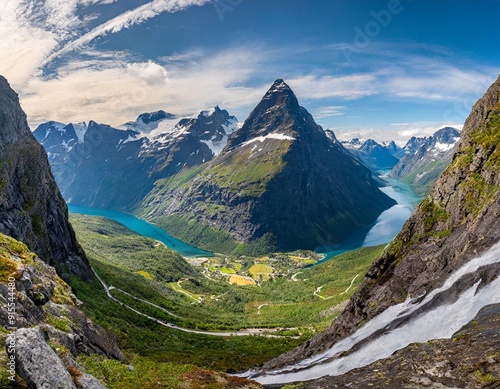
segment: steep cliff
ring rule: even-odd
[[[10,356],[15,362],[12,366],[19,376],[15,379],[21,384],[19,377],[31,388],[51,387],[64,388],[99,389],[105,388],[98,380],[84,372],[75,360],[78,355],[96,353],[123,360],[123,356],[117,345],[115,336],[94,323],[79,310],[81,303],[72,293],[71,288],[56,274],[56,270],[42,261],[23,244],[0,233],[0,360],[5,362]],[[7,387],[15,373],[6,370],[7,362],[0,365],[0,387]]]
[[[473,107],[472,112],[465,123],[459,147],[451,163],[437,181],[427,198],[423,201],[379,260],[374,263],[361,287],[351,299],[345,310],[334,322],[330,328],[293,351],[265,364],[264,370],[272,369],[304,359],[330,348],[338,341],[355,332],[373,318],[389,308],[410,298],[417,302],[444,283],[451,273],[492,247],[500,238],[500,77]],[[480,268],[477,272],[461,278],[458,285],[438,297],[443,302],[456,300],[460,292],[475,285],[482,289],[499,276],[500,266],[497,261]],[[482,340],[485,351],[488,341],[487,337]],[[485,332],[487,336],[495,336],[493,332]]]
[[[93,276],[85,254],[76,240],[74,232],[68,220],[68,211],[51,172],[45,151],[32,135],[27,123],[25,114],[22,110],[16,93],[11,89],[6,79],[0,76],[0,231],[23,242],[43,260],[57,269],[59,274],[65,278],[71,273],[83,279],[91,279]]]

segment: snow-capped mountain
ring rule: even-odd
[[[171,125],[175,125],[177,123],[176,116],[163,110],[158,110],[158,111],[140,114],[135,121],[128,122],[118,127],[120,129],[131,129],[145,134],[157,129],[161,123],[165,122]]]
[[[405,154],[391,172],[390,176],[401,180],[410,184],[415,192],[420,195],[424,195],[428,193],[436,179],[440,175],[451,160],[453,156],[453,151],[460,138],[460,133],[456,128],[446,127],[441,129],[431,136],[423,138],[411,138],[403,149]]]
[[[397,145],[392,141],[387,144],[387,146],[382,145],[371,139],[364,141],[357,138],[350,140],[341,142],[344,147],[352,154],[370,168],[376,171],[381,171],[391,169],[397,164],[399,159],[393,154],[397,147]]]
[[[218,107],[204,111],[195,117],[175,120],[172,115],[162,111],[140,115],[135,122],[130,122],[120,129],[91,121],[79,124],[51,122],[42,124],[34,131],[34,135],[47,151],[54,175],[63,195],[67,201],[83,205],[115,208],[129,210],[151,190],[155,181],[173,175],[186,168],[201,164],[210,160],[225,146],[228,136],[237,128],[237,119]]]
[[[365,140],[357,138],[354,138],[350,140],[344,140],[340,141],[341,143],[346,149],[351,150],[356,150],[360,148],[363,144],[365,141]]]
[[[385,148],[395,157],[399,160],[402,156],[404,154],[403,149],[396,144],[394,140],[392,140],[388,142],[382,142],[381,145]]]

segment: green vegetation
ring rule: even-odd
[[[273,272],[273,268],[267,265],[263,264],[254,264],[249,270],[250,273],[254,279],[263,281],[262,280],[266,281],[269,280],[270,276]]]
[[[369,266],[382,252],[382,247],[368,248],[345,254],[311,268],[303,267],[314,260],[311,253],[276,254],[258,259],[242,256],[193,259],[186,275],[173,283],[165,281],[169,278],[160,270],[161,277],[155,273],[153,263],[146,263],[159,248],[154,241],[136,235],[114,222],[102,218],[72,215],[71,220],[94,268],[107,285],[114,286],[111,293],[123,303],[160,320],[187,328],[206,330],[237,330],[243,328],[298,328],[292,331],[284,331],[284,335],[300,335],[298,339],[288,337],[270,338],[253,336],[239,337],[211,337],[174,330],[137,314],[107,297],[99,283],[89,284],[73,279],[71,283],[80,299],[85,302],[84,308],[89,317],[117,334],[119,342],[129,361],[139,361],[145,365],[136,371],[146,371],[150,363],[166,363],[158,372],[165,368],[165,378],[172,369],[178,369],[180,364],[190,363],[200,367],[230,371],[242,370],[270,359],[292,348],[327,326],[341,310],[343,305],[361,283]],[[268,281],[262,280],[261,287],[251,285],[241,286],[229,284],[231,277],[248,277],[253,266],[254,270],[274,270]],[[148,386],[138,381],[139,373],[133,374],[110,362],[115,379],[125,373],[132,384]],[[157,257],[159,267],[176,269],[170,262],[178,260],[176,254],[161,246],[167,254]],[[105,381],[112,387],[116,387],[112,381]],[[155,304],[162,309],[144,302],[139,299]],[[314,293],[321,286],[321,295]],[[172,373],[173,380],[180,374]],[[144,272],[155,276],[146,277]]]
[[[124,268],[131,272],[135,272],[144,276],[167,282],[176,281],[183,277],[197,274],[193,268],[177,253],[167,248],[160,242],[139,236],[120,224],[100,217],[88,217],[80,215],[73,215],[71,221],[74,227],[79,232],[78,237],[79,242],[83,245],[88,253],[93,252],[106,257],[108,263]]]
[[[174,175],[159,182],[159,187],[169,188],[167,190],[172,190],[180,188],[186,188],[189,186],[189,182],[198,175],[206,168],[207,164],[196,166],[189,169],[185,169],[175,175]]]
[[[222,188],[226,188],[243,196],[258,197],[264,192],[269,181],[278,173],[282,170],[285,164],[282,158],[288,151],[291,142],[287,141],[280,141],[272,152],[251,157],[254,152],[254,148],[248,148],[243,152],[229,154],[222,162],[205,170],[202,174],[210,177],[210,180]],[[259,148],[258,143],[255,143],[255,147]]]
[[[500,148],[498,147],[500,143],[500,105],[491,110],[488,116],[488,120],[485,126],[479,128],[471,134],[471,138],[477,143],[481,145],[487,152],[489,156],[488,161],[485,166],[497,168],[500,166]]]
[[[175,231],[175,236],[179,239],[195,246],[203,248],[212,251],[227,253],[234,251],[237,247],[237,243],[229,233],[217,228],[212,228],[206,225],[197,222],[196,220],[173,215],[168,216],[164,216],[154,219],[154,223],[167,231]]]
[[[419,196],[425,196],[431,191],[432,187],[437,179],[446,168],[446,163],[441,160],[437,160],[424,165],[419,165],[417,169],[414,170],[410,173],[404,176],[400,177],[400,180],[405,183],[409,184],[415,194]]]
[[[493,199],[498,191],[498,186],[487,183],[481,175],[477,173],[471,173],[460,185],[466,194],[465,197],[465,207],[467,211],[475,216],[477,216],[482,209]]]
[[[500,105],[491,109],[488,115],[487,123],[483,126],[478,128],[470,134],[471,139],[475,144],[470,146],[458,154],[445,173],[450,174],[456,169],[464,169],[468,170],[466,179],[459,185],[465,194],[465,210],[476,217],[482,209],[490,203],[498,192],[499,187],[487,181],[488,173],[482,175],[478,172],[471,172],[470,169],[473,164],[476,155],[482,155],[486,157],[484,165],[484,169],[498,169],[500,166],[500,149],[498,146],[500,143]],[[478,149],[482,149],[481,154]]]
[[[479,370],[475,370],[472,374],[472,376],[478,380],[483,384],[489,384],[495,381],[496,381],[496,377],[490,373],[484,373],[483,371]]]
[[[166,362],[155,362],[149,359],[138,356],[134,356],[130,362],[134,369],[131,369],[125,365],[113,360],[109,360],[96,355],[79,357],[78,362],[85,367],[87,371],[101,380],[110,389],[155,389],[160,387],[170,389],[186,388],[209,389],[222,389],[241,388],[245,387],[246,380],[241,378],[228,376],[224,374],[201,369],[193,365],[182,365]]]
[[[426,232],[431,231],[435,224],[439,222],[443,222],[449,219],[449,215],[446,210],[442,205],[435,203],[431,197],[427,197],[419,206],[420,210],[424,216],[424,227]]]
[[[5,235],[0,233],[0,282],[4,283],[8,283],[8,278],[12,276],[18,278],[17,270],[20,263],[12,260],[12,256],[18,257],[26,264],[33,264],[35,256],[24,244]]]

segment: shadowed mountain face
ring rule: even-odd
[[[277,80],[268,91],[241,128],[230,137],[224,151],[197,173],[188,172],[176,179],[159,183],[144,203],[144,216],[157,220],[173,234],[203,247],[203,234],[231,239],[236,243],[263,243],[266,249],[292,250],[299,248],[313,248],[341,240],[360,227],[371,224],[382,211],[396,203],[380,191],[367,168],[350,154],[337,142],[330,139],[307,111],[300,106],[294,93],[283,80]]]
[[[11,89],[6,79],[0,76],[0,232],[22,241],[43,260],[56,268],[59,274],[65,277],[72,274],[86,280],[93,277],[87,258],[75,238],[74,232],[68,221],[67,207],[52,175],[45,151],[33,136],[27,124],[26,117],[20,106],[17,94]]]
[[[372,319],[410,298],[414,299],[408,307],[417,306],[438,288],[442,287],[451,274],[489,250],[493,250],[500,237],[500,123],[500,77],[475,105],[465,124],[459,146],[450,164],[437,181],[427,198],[423,201],[385,252],[369,271],[363,284],[349,302],[344,311],[324,333],[318,335],[293,351],[267,363],[262,370],[267,371],[289,365],[330,349],[342,339],[354,333]],[[490,262],[461,277],[450,287],[437,294],[428,305],[421,307],[419,314],[435,308],[456,302],[463,292],[477,288],[476,294],[482,293],[496,283],[500,272],[498,257],[493,255]],[[498,333],[498,324],[495,331],[483,331],[477,343],[469,343],[469,347],[476,347],[487,352],[490,337]],[[382,331],[389,331],[413,320],[414,316],[398,316]],[[325,378],[306,387],[336,387],[336,377]],[[463,379],[463,370],[454,372],[454,366],[449,372],[458,378]],[[492,309],[493,321],[498,322],[499,309]],[[354,370],[350,375],[351,382],[359,382],[359,378]],[[453,347],[460,346],[463,351],[465,346],[450,341],[446,346]],[[389,369],[392,362],[382,362],[376,365]],[[492,300],[484,305],[498,303],[493,293]],[[411,349],[406,348],[400,354],[411,353]],[[392,374],[384,369],[381,374]],[[498,358],[494,362],[498,365]]]

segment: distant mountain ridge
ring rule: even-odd
[[[452,159],[455,145],[457,144],[460,138],[460,133],[456,128],[446,127],[439,130],[431,136],[424,138],[411,138],[403,149],[405,154],[391,172],[389,176],[410,184],[415,193],[422,196],[427,194],[436,180]]]
[[[196,117],[177,120],[165,111],[160,111],[140,115],[137,120],[120,129],[91,121],[87,123],[67,124],[52,122],[42,124],[32,133],[46,149],[54,175],[64,197],[67,201],[82,205],[132,211],[134,207],[153,187],[155,180],[173,175],[186,167],[199,165],[213,158],[224,147],[228,137],[237,127],[237,119],[218,107],[212,110],[204,111]]]
[[[381,192],[371,176],[371,172],[329,136],[315,122],[306,109],[300,106],[294,93],[283,80],[277,80],[268,91],[240,129],[230,136],[227,145],[217,157],[196,171],[192,169],[159,183],[143,203],[142,216],[153,220],[181,239],[204,248],[213,249],[224,245],[227,251],[235,250],[239,243],[277,249],[314,248],[324,243],[339,241],[357,228],[372,223],[382,211],[393,205],[394,201]]]
[[[382,145],[372,139],[362,141],[357,138],[355,138],[349,141],[342,141],[341,143],[346,149],[370,168],[376,171],[382,171],[391,169],[398,163],[399,159],[394,154],[399,152],[398,146],[392,141],[388,146]]]

